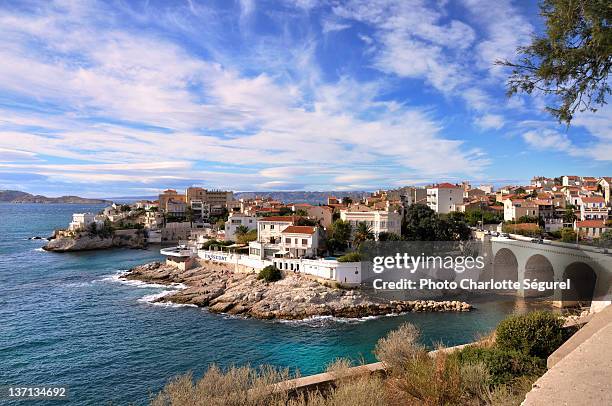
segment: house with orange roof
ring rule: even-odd
[[[281,233],[280,250],[276,256],[280,255],[285,258],[293,258],[316,257],[319,249],[319,228],[311,226],[300,226],[292,225],[284,228]]]
[[[598,238],[606,231],[609,229],[604,220],[584,220],[580,221],[576,221],[574,224],[574,229],[578,234],[581,238],[585,238],[589,239]]]

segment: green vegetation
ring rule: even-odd
[[[215,365],[211,366],[201,379],[195,382],[190,373],[171,380],[151,402],[153,406],[202,404],[211,405],[335,406],[344,405],[373,406],[384,405],[519,405],[539,375],[545,371],[545,357],[557,348],[570,334],[561,328],[561,319],[549,313],[538,312],[517,316],[512,316],[501,322],[495,333],[478,343],[453,352],[439,351],[433,354],[419,341],[420,332],[413,324],[406,323],[379,340],[374,351],[377,358],[386,365],[386,375],[350,374],[351,361],[340,358],[328,366],[326,371],[334,377],[334,383],[327,388],[307,389],[300,393],[289,394],[284,382],[291,378],[287,370],[265,367],[258,370],[247,367],[231,367],[224,373]]]
[[[338,263],[339,262],[359,262],[361,259],[361,254],[358,252],[351,252],[337,258]]]
[[[455,212],[439,216],[430,207],[420,204],[415,204],[407,207],[402,227],[402,236],[405,240],[412,241],[448,241],[467,240],[471,238],[471,232],[465,220],[464,214],[459,212]]]
[[[577,238],[577,234],[573,229],[569,228],[563,228],[561,231],[561,241],[564,242],[568,243],[572,243],[576,242]]]
[[[333,254],[338,251],[342,251],[346,249],[350,240],[352,228],[350,224],[346,221],[339,219],[334,221],[327,232],[327,238],[326,242],[329,252]]]
[[[596,111],[596,106],[604,106],[606,97],[612,92],[608,79],[608,75],[612,66],[612,10],[609,0],[582,0],[578,1],[560,0],[541,0],[540,5],[540,14],[544,17],[546,29],[543,34],[534,36],[530,45],[517,48],[520,59],[516,62],[505,60],[495,62],[513,69],[508,81],[508,95],[523,92],[529,94],[534,92],[555,97],[558,101],[553,105],[549,105],[546,109],[561,122],[565,122],[569,125],[576,111]]]
[[[394,233],[388,232],[381,232],[380,234],[379,232],[378,240],[381,241],[403,241],[403,240],[402,236]]]
[[[548,357],[554,351],[568,338],[568,330],[563,328],[564,321],[560,317],[549,312],[541,311],[538,311],[523,315],[512,316],[505,319],[497,326],[496,333],[496,343],[502,348],[511,350],[520,351],[528,355],[544,359]]]
[[[498,224],[504,221],[502,216],[494,212],[479,209],[469,210],[465,212],[464,217],[465,221],[471,226],[476,226],[482,222],[484,224]]]
[[[257,277],[257,279],[262,279],[266,281],[267,282],[274,282],[282,279],[282,273],[276,266],[272,265],[268,265],[260,271]]]
[[[355,230],[355,234],[353,240],[354,246],[360,246],[362,242],[370,240],[374,240],[374,235],[370,226],[365,222],[359,222]]]
[[[564,213],[563,216],[563,222],[566,223],[573,223],[577,218],[575,214],[573,209],[568,207],[569,208],[566,208]]]

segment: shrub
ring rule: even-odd
[[[509,349],[498,347],[500,346],[485,347],[477,345],[471,345],[453,353],[452,357],[457,359],[461,365],[466,365],[483,363],[487,367],[489,375],[488,380],[488,384],[495,385],[511,382],[516,378],[523,376],[539,375],[545,371],[545,360],[531,356],[520,351]]]
[[[262,269],[259,273],[257,278],[265,280],[267,282],[274,282],[282,279],[282,273],[277,267],[273,265],[269,265]]]
[[[197,405],[220,406],[240,406],[279,405],[286,404],[288,400],[287,392],[275,390],[274,384],[285,380],[289,378],[288,370],[282,370],[265,366],[258,369],[254,369],[248,366],[238,367],[231,367],[225,372],[221,371],[216,365],[212,365],[200,380],[195,382],[191,373],[179,376],[171,380],[164,388],[150,403],[154,406],[186,406]]]
[[[422,345],[418,343],[420,333],[417,327],[410,323],[404,323],[397,329],[389,332],[387,336],[382,338],[377,342],[374,352],[377,358],[385,364],[389,369],[399,371],[403,370],[409,361],[427,352],[426,348]]]
[[[499,347],[510,350],[520,351],[528,355],[545,359],[561,345],[568,337],[571,332],[563,329],[564,321],[560,317],[549,312],[541,311],[537,311],[522,315],[511,316],[500,322],[496,330],[496,342]]]
[[[361,256],[359,252],[351,252],[337,258],[338,263],[339,262],[358,262],[361,260]]]

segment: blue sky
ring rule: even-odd
[[[516,46],[528,43],[531,34],[542,29],[535,2],[471,0],[443,1],[392,0],[178,1],[122,1],[1,2],[0,12],[0,187],[50,195],[117,196],[154,194],[166,187],[182,188],[191,185],[238,190],[369,190],[438,181],[467,180],[497,184],[525,182],[534,175],[612,175],[612,108],[607,106],[595,114],[580,113],[569,130],[543,111],[548,100],[541,95],[506,98],[504,85],[507,72],[492,63],[496,59],[513,57]]]

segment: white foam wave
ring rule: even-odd
[[[125,275],[129,274],[129,270],[120,270],[113,274],[105,276],[97,281],[104,282],[114,282],[119,283],[130,286],[140,288],[160,288],[177,287],[177,289],[182,289],[186,287],[186,286],[182,284],[174,283],[169,285],[154,283],[145,282],[137,280],[132,280],[122,279]]]
[[[37,248],[35,248],[34,251],[39,252],[47,252],[41,247]]]
[[[172,290],[164,290],[164,291],[153,294],[146,295],[137,300],[139,301],[138,302],[150,303],[154,303],[156,300],[173,293],[176,291]]]

